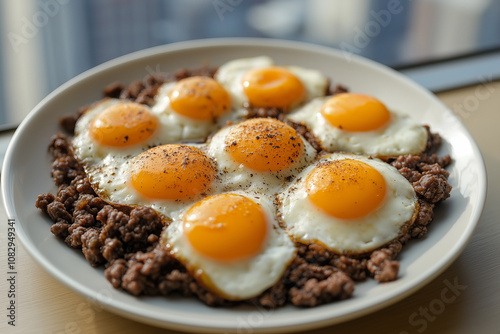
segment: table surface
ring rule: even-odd
[[[468,246],[453,264],[437,278],[409,297],[384,309],[360,318],[329,327],[315,330],[307,333],[392,333],[401,334],[424,333],[429,334],[442,333],[500,333],[500,228],[497,216],[500,212],[500,183],[500,156],[499,152],[500,134],[500,80],[438,94],[439,98],[454,111],[467,127],[479,145],[485,160],[488,172],[488,197],[480,223]],[[179,333],[150,326],[124,318],[106,311],[64,286],[42,269],[28,254],[22,245],[18,245],[17,252],[18,274],[16,327],[8,326],[5,318],[8,288],[5,273],[0,281],[0,303],[1,313],[0,329],[1,333],[146,333]],[[456,281],[466,288],[451,302],[446,304],[445,309],[435,314],[426,311],[433,302],[442,298],[442,291],[446,289],[445,280]],[[4,207],[0,206],[0,220],[3,226],[0,231],[0,245],[6,245],[7,219]],[[0,271],[7,273],[7,260],[6,247],[2,247],[0,254]]]

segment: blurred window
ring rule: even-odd
[[[400,0],[359,0],[355,1],[335,0],[64,0],[0,1],[0,34],[3,38],[0,44],[0,123],[17,124],[45,96],[61,84],[83,71],[115,57],[148,47],[185,40],[214,37],[269,37],[303,41],[330,46],[356,53],[393,67],[398,68],[500,48],[500,0],[422,0],[418,1]]]

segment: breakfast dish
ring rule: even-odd
[[[79,75],[56,90],[35,107],[18,128],[9,144],[1,174],[2,195],[7,215],[16,221],[16,235],[26,251],[41,267],[57,281],[109,311],[133,320],[174,330],[204,333],[261,332],[269,333],[302,331],[343,322],[384,308],[414,293],[442,273],[461,254],[477,227],[486,196],[486,176],[484,163],[479,150],[472,137],[457,117],[432,94],[391,69],[358,56],[346,57],[343,53],[330,48],[295,42],[279,40],[239,39],[215,39],[175,43],[143,51],[113,60]],[[206,63],[221,65],[235,59],[267,55],[280,65],[293,64],[305,68],[315,69],[331,80],[330,95],[346,92],[347,87],[353,92],[371,95],[383,102],[391,110],[403,112],[420,124],[427,124],[445,139],[436,153],[440,157],[450,154],[454,162],[446,167],[453,190],[450,198],[436,207],[435,218],[424,237],[408,241],[398,258],[399,270],[397,280],[383,285],[372,279],[356,280],[354,294],[349,298],[312,308],[295,307],[291,304],[268,311],[251,302],[232,307],[208,307],[197,299],[171,293],[167,298],[142,296],[138,298],[113,287],[105,277],[105,265],[92,269],[80,249],[69,249],[63,238],[55,238],[49,227],[55,225],[52,220],[33,205],[39,194],[50,192],[56,196],[58,189],[51,177],[53,154],[47,154],[47,144],[52,136],[62,129],[57,121],[63,118],[64,128],[74,129],[75,117],[64,117],[82,106],[101,99],[103,86],[109,98],[126,98],[142,104],[153,105],[157,82],[146,76],[154,72],[162,74],[173,73],[178,69]],[[129,288],[139,287],[138,291],[153,291],[144,275],[156,277],[152,266],[142,264],[163,259],[163,253],[149,253],[141,257],[123,260],[125,272],[132,267],[126,280]],[[319,248],[313,254],[310,246],[299,245],[296,253],[304,259],[316,259],[324,265],[334,259],[337,265],[349,262]],[[279,117],[279,109],[254,107],[247,110],[250,117]],[[402,158],[399,162],[392,162],[396,168],[408,174],[418,171],[416,164]],[[320,149],[319,141],[303,126],[293,126],[316,149]],[[118,80],[125,84],[141,78],[145,78],[138,83],[124,87],[119,84],[108,84]],[[190,279],[180,271],[168,277]],[[165,281],[162,285],[179,289],[180,285]],[[133,223],[146,213],[135,211]],[[133,277],[140,278],[144,284],[133,284]],[[158,234],[154,223],[149,234]],[[195,75],[209,76],[214,74],[199,72]],[[65,142],[59,141],[60,153]],[[116,270],[117,277],[122,277],[121,271]],[[94,199],[91,204],[96,205],[100,200]],[[122,226],[123,236],[128,230]],[[72,171],[73,178],[80,172]]]
[[[135,295],[173,295],[194,296],[211,306],[225,306],[249,303],[267,308],[277,308],[289,304],[310,307],[352,297],[356,282],[372,279],[382,282],[396,281],[399,273],[398,255],[407,240],[424,236],[433,217],[435,205],[449,197],[451,189],[445,168],[452,161],[448,155],[438,156],[434,153],[441,143],[441,138],[403,113],[390,110],[374,96],[348,92],[344,86],[330,86],[330,79],[318,71],[296,66],[276,66],[271,58],[262,56],[229,61],[217,68],[184,69],[170,75],[153,75],[124,87],[116,83],[104,88],[104,98],[59,121],[67,133],[54,135],[49,148],[53,157],[52,176],[58,188],[57,194],[45,193],[38,197],[36,206],[54,221],[50,231],[71,247],[80,249],[91,266],[105,266],[105,276],[114,287]]]
[[[428,134],[424,126],[417,123],[404,113],[388,110],[383,103],[370,95],[347,93],[328,97],[316,98],[288,116],[289,119],[306,124],[329,152],[340,151],[372,155],[378,157],[388,157],[406,154],[418,154],[424,151],[428,138]]]

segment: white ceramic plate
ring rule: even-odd
[[[16,219],[17,235],[31,255],[53,276],[80,294],[100,302],[107,309],[138,321],[174,329],[221,333],[227,331],[260,332],[298,331],[340,322],[369,313],[393,303],[412,293],[437,276],[460,254],[473,233],[483,208],[486,190],[486,177],[484,164],[477,146],[461,122],[430,93],[391,69],[368,60],[323,47],[284,41],[256,39],[214,39],[179,43],[145,50],[113,60],[84,73],[60,87],[41,102],[28,116],[17,130],[11,142],[5,159],[1,181],[4,200],[9,218]],[[48,139],[58,131],[58,117],[100,98],[102,87],[117,80],[126,83],[143,78],[153,71],[171,72],[182,67],[196,67],[206,62],[217,66],[231,59],[269,54],[280,65],[292,64],[320,70],[332,79],[333,83],[342,83],[353,91],[371,94],[382,100],[390,107],[410,114],[418,121],[431,125],[433,131],[439,132],[445,141],[440,153],[449,153],[455,162],[448,168],[453,189],[451,197],[439,206],[430,232],[425,239],[409,243],[400,255],[400,279],[387,284],[378,284],[372,280],[357,285],[354,295],[351,299],[311,309],[301,309],[290,306],[274,311],[265,311],[250,307],[224,308],[211,308],[194,299],[174,298],[137,298],[112,288],[104,277],[102,269],[93,269],[79,251],[72,250],[49,232],[51,222],[34,205],[37,195],[55,189],[50,176],[50,158],[47,152]]]

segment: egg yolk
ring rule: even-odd
[[[361,94],[347,93],[343,93],[334,96],[326,101],[321,110],[323,117],[332,125],[338,128],[346,131],[363,132],[375,130],[380,128],[387,124],[390,120],[390,113],[384,104],[377,99],[371,96]]]
[[[205,194],[210,189],[212,181],[215,179],[216,175],[214,164],[203,152],[196,148],[179,144],[171,144],[154,147],[142,153],[136,157],[132,163],[130,173],[130,181],[134,189],[144,196],[153,199],[162,199],[166,200],[185,199]]]
[[[258,171],[281,171],[286,169],[295,163],[299,158],[304,150],[303,146],[302,139],[292,127],[278,120],[269,118],[255,118],[238,124],[231,129],[225,140],[226,151],[228,151],[233,160],[251,169]]]
[[[158,127],[158,119],[151,113],[147,107],[137,103],[129,102],[123,102],[108,107],[98,114],[93,120],[90,125],[90,135],[92,139],[101,144],[106,146],[117,147],[123,147],[132,146],[144,142],[154,134]]]
[[[266,238],[268,228],[266,216],[262,207],[252,200],[242,195],[227,193],[208,197],[192,206],[183,217],[184,234],[194,249],[205,256],[220,261],[233,261],[251,257],[258,253],[262,247]]]
[[[251,70],[245,73],[242,79],[243,88],[244,92],[248,98],[250,106],[255,107],[262,107],[266,108],[273,107],[281,108],[285,109],[295,104],[300,102],[305,98],[306,92],[304,86],[300,80],[286,69],[281,67],[265,67]]]
[[[177,113],[186,117],[197,120],[212,120],[225,113],[230,109],[231,100],[229,93],[225,90],[223,86],[213,79],[208,77],[196,76],[180,80],[169,94],[171,108]]]
[[[308,175],[305,182],[308,197],[315,206],[329,215],[341,219],[350,219],[361,218],[378,209],[383,202],[386,196],[386,183],[384,178],[381,173],[367,163],[356,160],[347,159],[328,162],[318,166]]]

